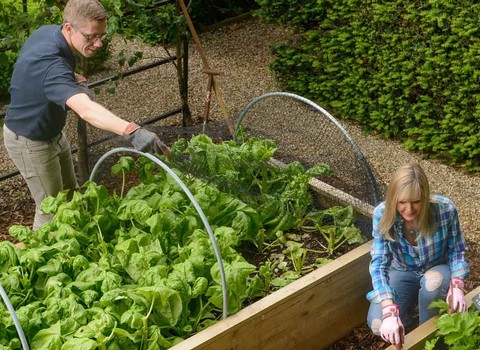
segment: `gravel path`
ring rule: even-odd
[[[215,78],[230,115],[232,116],[255,98],[265,93],[279,90],[272,73],[268,70],[268,65],[272,58],[269,51],[269,45],[284,42],[288,35],[287,29],[271,27],[256,19],[250,19],[215,31],[201,34],[200,36],[210,67],[222,73]],[[466,175],[462,170],[452,168],[434,160],[428,160],[420,155],[407,152],[398,142],[379,139],[373,136],[364,135],[354,122],[341,121],[358,145],[379,176],[379,181],[386,183],[392,171],[402,164],[409,162],[419,162],[425,170],[431,181],[432,192],[441,193],[453,199],[458,207],[461,221],[466,237],[474,242],[479,235],[480,191],[480,175]],[[140,120],[180,107],[180,102],[174,68],[172,65],[166,65],[129,77],[118,83],[115,95],[102,91],[95,99],[125,119]],[[204,100],[208,77],[203,72],[202,62],[192,41],[190,48],[189,93],[192,115],[197,121],[202,119],[204,108]],[[152,59],[166,56],[165,48],[126,43],[116,38],[114,43],[117,50],[123,49],[129,54],[136,48],[144,53],[143,64]],[[7,156],[1,139],[0,152],[0,174],[14,169]],[[217,102],[213,97],[210,116],[213,119],[224,117]],[[76,126],[75,118],[70,118],[67,129],[74,147],[76,142],[75,134]],[[108,76],[117,67],[113,58],[108,69],[94,77],[89,77],[89,81],[93,81],[100,77]],[[173,117],[162,123],[178,122],[180,117]],[[94,136],[104,133],[90,129]]]

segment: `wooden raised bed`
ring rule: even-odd
[[[189,338],[172,348],[174,350],[210,349],[220,350],[225,349],[246,350],[259,349],[263,350],[294,349],[324,349],[346,336],[355,328],[365,323],[369,304],[365,295],[371,288],[371,281],[369,273],[370,251],[371,242],[368,242],[294,282]],[[371,219],[373,207],[318,180],[314,180],[309,183],[321,200],[334,204],[351,204],[358,215],[367,216]]]

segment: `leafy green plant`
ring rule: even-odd
[[[58,8],[54,0],[28,1],[27,12],[24,12],[24,8],[21,1],[15,0],[5,0],[0,3],[0,94],[0,98],[8,96],[8,89],[14,63],[23,44],[30,33],[42,24],[48,24],[55,23],[61,16]]]
[[[187,199],[173,183],[156,178],[158,183],[143,184],[131,189],[124,198],[107,195],[103,187],[87,183],[83,194],[76,192],[70,202],[64,193],[55,198],[50,197],[43,204],[43,210],[54,215],[51,223],[34,232],[25,227],[11,227],[10,233],[26,242],[28,248],[21,252],[8,242],[2,242],[2,264],[6,270],[0,275],[0,281],[9,294],[15,296],[12,300],[32,346],[52,349],[88,343],[99,348],[111,347],[146,349],[153,346],[166,349],[178,340],[217,318],[222,302],[219,273],[208,236],[201,228],[200,220],[189,207]],[[247,277],[256,270],[233,250],[238,239],[233,228],[217,227],[215,232],[224,261],[229,291],[229,307],[232,313],[239,309],[247,295]],[[4,326],[0,332],[0,341],[15,338],[14,328],[7,311],[0,307],[0,317]],[[31,314],[35,305],[43,312],[35,315]],[[198,183],[197,192],[206,188]]]
[[[353,206],[348,206],[344,207],[334,206],[321,211],[313,211],[307,214],[304,218],[304,223],[301,229],[307,232],[318,231],[326,243],[319,242],[327,254],[331,255],[347,242],[350,244],[358,243],[362,243],[366,241],[366,239],[358,228],[353,225]]]
[[[332,169],[326,164],[320,163],[306,170],[299,162],[291,162],[284,169],[269,163],[268,160],[274,155],[276,148],[274,141],[267,139],[250,138],[240,145],[231,140],[216,144],[209,136],[201,134],[193,137],[190,141],[180,140],[172,145],[172,153],[176,155],[170,163],[173,167],[178,166],[183,170],[214,184],[218,188],[237,197],[259,211],[264,230],[257,241],[258,248],[262,241],[276,239],[277,231],[285,231],[298,227],[312,202],[308,182],[312,177],[332,175]]]
[[[112,175],[116,175],[121,174],[122,176],[122,184],[121,188],[120,197],[123,197],[124,192],[126,183],[126,174],[133,172],[136,168],[135,161],[132,156],[125,156],[120,159],[116,164],[112,166],[112,170],[111,171]]]
[[[114,22],[115,32],[121,34],[127,39],[139,38],[144,42],[150,44],[169,44],[178,42],[179,38],[186,34],[186,28],[182,14],[176,11],[175,3],[165,3],[160,5],[158,1],[148,0],[139,0],[141,1],[115,2],[106,5],[110,10],[111,16],[109,20]]]
[[[210,238],[198,213],[181,187],[165,171],[160,171],[150,159],[138,158],[140,184],[125,190],[125,175],[133,170],[133,158],[121,158],[111,170],[122,178],[120,195],[108,193],[105,187],[89,182],[71,196],[65,191],[43,201],[41,210],[54,216],[51,222],[34,231],[24,226],[11,226],[9,233],[26,244],[27,249],[21,250],[8,241],[0,242],[0,282],[8,294],[32,348],[65,349],[76,347],[95,349],[166,349],[215,322],[220,316],[224,304],[221,273]],[[288,269],[286,260],[277,262],[268,261],[256,267],[240,254],[242,243],[253,241],[272,217],[263,216],[253,202],[249,204],[189,174],[180,174],[206,215],[211,226],[221,255],[227,284],[229,313],[235,313],[249,300],[260,297],[299,278],[305,270],[305,250],[300,245],[283,240],[284,234],[277,230],[276,237],[287,245],[286,254],[293,260],[294,270]],[[18,348],[17,331],[6,308],[0,304],[0,346]],[[308,176],[285,167],[287,172],[308,186]],[[267,186],[272,190],[289,188],[275,181],[275,186]],[[262,149],[262,140],[256,140]],[[257,149],[251,140],[251,149]],[[235,149],[241,145],[229,144]],[[304,188],[297,183],[294,188]]]
[[[282,252],[287,255],[291,260],[293,264],[294,268],[294,270],[298,273],[300,273],[303,269],[307,254],[307,250],[301,246],[303,246],[303,243],[301,243],[292,241],[288,241],[287,244],[287,249],[286,249]]]
[[[426,342],[424,350],[434,350],[438,344],[442,343],[449,347],[447,349],[458,350],[471,350],[478,349],[480,345],[480,312],[471,306],[467,312],[463,313],[447,313],[448,305],[444,300],[432,303],[432,307],[437,307],[441,309],[441,315],[436,322],[437,329],[434,338]]]

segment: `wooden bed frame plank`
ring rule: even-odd
[[[368,269],[371,242],[368,242],[339,258],[264,298],[171,348],[172,350],[211,349],[219,350],[226,349],[244,350],[260,349],[264,350],[291,349],[324,349],[350,333],[353,328],[365,323],[368,303],[364,295],[372,288]]]

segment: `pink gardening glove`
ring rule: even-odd
[[[452,278],[450,282],[450,287],[447,296],[446,301],[449,305],[449,313],[457,312],[466,312],[467,308],[467,304],[465,299],[464,284],[463,280],[459,278]]]
[[[399,316],[399,308],[397,304],[392,304],[382,308],[382,324],[379,329],[381,336],[383,340],[392,344],[399,345],[403,344],[403,340],[405,334],[403,325]]]

